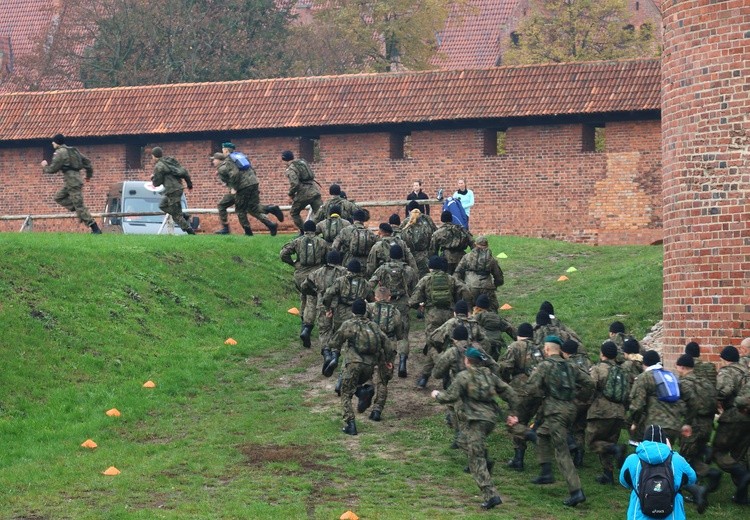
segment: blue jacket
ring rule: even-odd
[[[670,447],[662,443],[650,441],[643,441],[636,449],[636,453],[628,456],[621,470],[619,479],[622,486],[632,490],[626,518],[630,520],[648,519],[653,518],[643,514],[636,491],[639,480],[641,468],[641,461],[645,461],[651,464],[657,464],[665,461],[672,452],[672,462],[675,490],[679,490],[684,475],[687,479],[687,484],[694,484],[696,480],[696,473],[685,459],[679,454],[671,451]],[[683,497],[678,492],[675,499],[674,512],[665,520],[686,520]]]

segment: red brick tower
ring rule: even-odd
[[[662,103],[664,226],[664,340],[666,357],[673,361],[688,341],[694,340],[711,349],[711,357],[716,357],[722,346],[736,343],[750,335],[750,0],[663,0],[662,7],[664,26],[662,68]]]

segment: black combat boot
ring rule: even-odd
[[[516,448],[514,451],[514,455],[513,459],[509,460],[507,464],[509,468],[520,472],[524,470],[524,465],[525,449]]]
[[[223,235],[229,235],[230,233],[229,225],[227,224],[223,224],[221,228],[215,231],[214,234]]]
[[[299,336],[302,341],[304,348],[311,348],[311,333],[315,325],[309,324],[303,324],[302,329]]]
[[[375,387],[370,384],[366,384],[357,388],[355,394],[358,398],[357,412],[362,413],[370,407],[373,398],[375,394]]]
[[[694,484],[690,485],[682,486],[682,490],[688,491],[692,496],[692,502],[695,503],[698,514],[703,514],[708,506],[707,496],[707,492],[705,487]]]
[[[97,223],[95,222],[94,222],[89,226],[91,230],[92,235],[93,234],[102,234],[102,232]]]
[[[182,230],[188,235],[194,235],[196,234],[194,229],[191,227],[186,228],[188,229]]]
[[[567,499],[563,501],[563,505],[570,507],[574,507],[581,503],[586,501],[586,498],[581,488],[571,493]]]
[[[347,422],[346,426],[341,430],[345,433],[353,436],[358,434],[356,427],[355,420],[353,419],[348,421]]]
[[[399,358],[398,377],[402,378],[406,378],[407,376],[407,363],[408,355],[404,354],[399,354]]]
[[[711,493],[716,491],[719,487],[722,475],[721,471],[715,468],[710,468],[705,477],[706,481],[706,489],[707,493]]]
[[[268,228],[271,236],[276,236],[278,229],[278,225],[270,221],[266,222],[266,224]]]
[[[330,360],[324,364],[322,370],[322,374],[326,377],[330,377],[333,373],[338,365],[339,355],[340,355],[338,351],[333,351]]]
[[[554,483],[554,477],[552,471],[551,463],[541,463],[541,474],[531,481],[531,483],[541,485]]]
[[[581,468],[583,465],[584,455],[585,453],[583,447],[578,447],[571,453],[574,466],[577,468]]]
[[[321,349],[321,355],[323,356],[323,360],[324,366],[330,361],[332,357],[332,353],[330,349],[331,348],[325,347]]]
[[[736,490],[732,499],[736,504],[745,505],[749,503],[748,498],[748,484],[750,484],[750,471],[746,470],[738,463],[731,468],[730,473],[736,486]]]
[[[284,215],[279,206],[277,205],[271,205],[267,206],[267,212],[275,216],[279,222],[283,222],[284,220]]]
[[[336,394],[340,397],[341,396],[342,380],[342,373],[339,373],[336,384],[334,390]]]
[[[254,235],[252,230],[250,226],[243,226],[245,236],[252,236]]]
[[[417,387],[421,388],[425,388],[427,384],[429,377],[430,376],[426,376],[422,375],[417,382]]]
[[[604,469],[602,473],[595,478],[596,482],[603,485],[609,485],[614,484],[614,480],[613,471]]]
[[[496,495],[488,499],[484,502],[480,504],[480,508],[487,510],[491,509],[503,503],[500,496]]]
[[[373,421],[378,422],[381,420],[381,410],[375,409],[370,413],[369,419]]]

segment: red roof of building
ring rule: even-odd
[[[481,70],[413,72],[256,80],[210,83],[88,89],[65,91],[0,94],[0,140],[42,139],[59,132],[78,137],[184,133],[214,131],[231,131],[431,122],[635,111],[660,110],[660,60],[626,60],[494,68]]]
[[[452,8],[444,29],[440,35],[439,55],[433,61],[434,66],[445,69],[485,68],[495,66],[501,51],[500,38],[504,27],[508,22],[513,11],[519,3],[519,0],[468,0],[468,8],[460,10],[454,5]]]
[[[49,30],[52,20],[52,6],[54,2],[50,0],[2,0],[2,7],[0,11],[0,38],[10,37],[14,54],[18,56],[26,55],[33,51],[35,46],[40,43],[40,38]]]

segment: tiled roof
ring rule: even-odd
[[[618,61],[503,67],[480,70],[415,72],[276,79],[27,93],[0,94],[0,140],[46,139],[57,132],[79,137],[276,129],[431,122],[632,111],[660,110],[660,60],[627,60]]]
[[[49,30],[52,18],[52,0],[2,0],[0,7],[0,37],[10,37],[15,57],[28,55],[40,41],[41,37]]]
[[[500,37],[503,27],[520,0],[468,0],[468,9],[459,11],[454,5],[440,37],[439,56],[433,60],[433,64],[442,69],[486,68],[496,65],[500,52]]]

